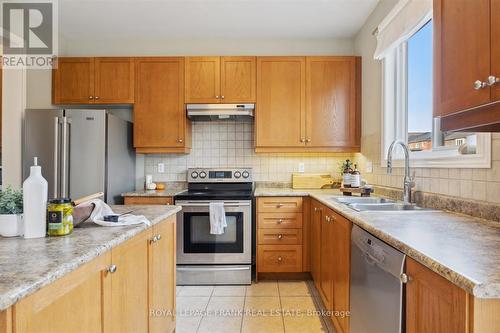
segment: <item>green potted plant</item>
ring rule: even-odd
[[[23,234],[23,221],[22,217],[23,209],[23,195],[21,191],[17,191],[11,188],[12,187],[7,187],[7,189],[0,191],[0,235],[6,237],[10,237],[19,236]]]

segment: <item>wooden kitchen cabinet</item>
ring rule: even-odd
[[[361,57],[306,57],[306,147],[322,148],[357,151],[360,147],[361,114],[360,89],[361,80],[360,75]]]
[[[407,333],[413,333],[426,332],[430,333],[449,332],[468,332],[468,296],[465,291],[412,259],[407,258],[406,267],[406,272],[410,279],[406,286],[406,323]]]
[[[135,79],[136,88],[134,112],[134,146],[137,153],[189,153],[191,146],[191,122],[186,118],[184,104],[184,57],[147,57],[145,58],[136,58],[135,63],[136,74]]]
[[[305,112],[305,57],[257,57],[257,107],[255,119],[255,143],[257,152],[270,148],[285,151],[291,148],[305,147],[305,128],[304,124]]]
[[[320,151],[341,152],[359,151],[360,146],[361,110],[360,96],[361,72],[360,57],[330,57],[257,57],[257,108],[255,124],[256,152],[316,152]]]
[[[311,206],[311,215],[310,219],[311,231],[311,242],[310,240],[311,252],[310,256],[311,258],[311,274],[316,287],[319,291],[320,271],[321,245],[321,224],[323,220],[324,206],[318,202],[312,199]]]
[[[186,103],[243,103],[245,102],[254,103],[256,96],[256,57],[244,56],[234,57],[228,56],[226,57],[186,57],[185,73],[186,79]]]
[[[92,104],[94,101],[94,58],[90,57],[70,57],[68,58],[57,58],[56,63],[56,67],[52,73],[52,104]]]
[[[334,270],[333,272],[335,257],[334,247],[335,239],[334,224],[332,219],[333,211],[325,207],[323,217],[321,221],[320,250],[321,256],[320,254],[319,265],[320,266],[319,273],[319,292],[326,309],[331,310],[333,309],[333,303],[332,296],[333,298]]]
[[[170,333],[175,330],[176,288],[176,223],[175,216],[159,224],[153,226],[153,233],[152,240],[149,247],[149,314],[149,332],[159,332]],[[160,315],[151,315],[156,311],[160,311]]]
[[[15,332],[73,332],[77,331],[84,332],[109,332],[113,323],[108,314],[111,309],[111,274],[106,271],[111,263],[111,252],[107,252],[92,261],[35,293],[21,300],[13,306],[13,328]]]
[[[131,332],[148,332],[149,311],[148,296],[148,244],[151,238],[151,229],[148,229],[121,245],[112,250],[112,265],[116,265],[116,271],[111,274],[111,307],[110,311],[111,331],[116,333]]]
[[[434,31],[434,115],[441,118],[441,130],[500,131],[500,79],[496,83],[487,81],[489,77],[500,78],[500,42],[497,37],[500,31],[500,7],[499,0],[479,0],[475,1],[461,0],[435,0],[433,17]]]
[[[56,67],[53,71],[52,104],[129,104],[134,103],[134,65],[133,58],[127,57],[103,57],[99,58],[89,57],[62,57],[57,59],[57,63]]]

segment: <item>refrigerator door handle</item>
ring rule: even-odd
[[[67,180],[68,175],[67,171],[68,167],[68,118],[64,116],[62,124],[63,124],[62,129],[62,152],[61,183],[61,197],[67,197],[68,193],[67,192]]]
[[[54,174],[54,198],[58,198],[59,191],[58,191],[59,169],[59,130],[60,118],[55,116],[54,121]]]

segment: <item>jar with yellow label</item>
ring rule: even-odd
[[[49,203],[47,210],[47,232],[49,236],[61,236],[70,234],[73,230],[73,207],[70,199],[63,198],[61,199],[52,199]]]

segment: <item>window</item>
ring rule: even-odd
[[[382,163],[384,165],[390,143],[397,138],[407,143],[411,153],[412,165],[420,167],[490,167],[490,134],[463,133],[455,132],[446,133],[440,131],[439,119],[433,118],[433,22],[427,18],[418,24],[414,32],[404,39],[395,47],[386,52],[383,57],[383,117],[382,152],[383,156]],[[402,151],[396,152],[396,158],[403,158]]]

